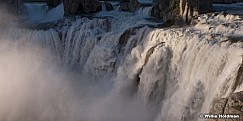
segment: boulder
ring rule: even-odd
[[[97,12],[102,10],[102,6],[100,2],[97,0],[63,0],[64,8],[65,15],[74,15],[86,13],[90,13]]]
[[[51,8],[57,7],[61,2],[61,0],[48,0],[47,3],[47,5]]]
[[[241,92],[234,93],[227,98],[223,98],[214,100],[213,104],[210,110],[210,114],[235,114],[239,115],[239,118],[235,118],[235,119],[233,118],[229,120],[232,121],[243,121],[243,91]],[[211,121],[227,121],[230,119],[211,119],[213,120],[208,120]]]
[[[106,2],[105,0],[104,4],[106,8],[107,12],[108,11],[114,10],[113,6],[110,2]]]
[[[181,21],[183,21],[187,23],[190,23],[191,19],[201,13],[206,13],[212,11],[213,9],[211,0],[154,0],[154,3],[152,11],[152,15],[156,17],[163,18],[164,21],[174,21],[179,19],[177,18],[181,18]]]
[[[141,5],[137,0],[129,0],[131,1],[127,0],[123,0],[120,5],[120,10],[123,11],[134,12],[138,10],[140,10],[138,9],[142,6]]]
[[[154,3],[152,11],[152,16],[156,16],[155,17],[163,19],[164,22],[174,21],[177,17],[179,13],[179,0],[154,0]]]

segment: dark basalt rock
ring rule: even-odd
[[[65,15],[74,15],[86,13],[92,13],[97,12],[102,10],[102,7],[100,2],[96,0],[63,0],[64,8]]]
[[[154,0],[154,3],[152,11],[152,16],[163,19],[164,22],[168,22],[175,21],[175,20],[179,14],[179,0]]]
[[[213,7],[212,4],[213,4],[212,0],[198,0],[199,8],[198,7],[198,12],[199,14],[204,13],[212,12],[213,11]]]
[[[179,18],[183,21],[187,23],[190,23],[191,19],[199,14],[213,11],[212,2],[211,0],[154,0],[154,3],[152,11],[152,15],[156,17],[161,18],[166,22],[170,22],[175,23],[178,19]]]
[[[133,0],[127,1],[129,0],[123,0],[120,5],[120,10],[123,11],[134,12],[138,10],[140,10],[138,9],[142,6],[141,5],[137,0]]]
[[[107,11],[109,11],[114,10],[114,9],[111,3],[110,2],[106,2],[106,0],[104,3]]]
[[[47,5],[51,8],[57,7],[61,2],[61,0],[48,0],[47,3]]]

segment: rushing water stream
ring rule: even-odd
[[[117,10],[109,11],[102,11],[90,17],[66,17],[56,23],[55,27],[45,30],[30,30],[26,28],[20,28],[13,25],[6,26],[10,20],[5,20],[6,18],[1,17],[0,38],[0,121],[181,121],[194,121],[199,120],[199,114],[204,113],[208,113],[213,99],[217,98],[226,97],[233,92],[241,91],[243,88],[242,80],[237,80],[238,72],[241,65],[242,65],[243,45],[242,41],[243,21],[236,16],[230,15],[202,15],[195,26],[180,28],[159,28],[162,23],[150,17],[151,7],[145,7],[134,13],[122,12]],[[26,4],[30,22],[52,22],[63,17],[59,10],[63,5],[59,6],[52,11],[59,11],[57,16],[52,16],[57,12],[42,12],[47,10],[41,5],[34,5]],[[6,12],[1,12],[2,16],[6,16]],[[35,21],[40,20],[38,14],[41,14],[41,21]]]

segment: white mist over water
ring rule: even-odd
[[[155,29],[148,26],[156,26],[158,23],[146,20],[144,16],[138,15],[142,12],[130,13],[114,11],[106,12],[100,12],[92,19],[76,17],[70,25],[70,18],[65,18],[62,23],[63,27],[59,28],[57,33],[54,29],[46,30],[33,30],[11,27],[5,27],[0,29],[0,99],[3,103],[0,104],[0,120],[7,121],[126,121],[193,121],[198,120],[199,113],[208,113],[212,102],[214,98],[227,97],[230,93],[242,90],[242,84],[236,80],[239,68],[242,63],[243,48],[241,36],[242,27],[242,21],[233,16],[214,15],[210,16],[201,16],[196,27]],[[237,42],[234,37],[239,39]]]
[[[22,30],[22,34],[20,31],[14,31],[23,37],[31,34],[33,37],[29,40],[23,39],[18,39],[14,37],[9,37],[7,34],[1,35],[0,58],[0,98],[1,102],[0,107],[0,120],[7,121],[64,121],[90,121],[110,121],[126,119],[128,121],[138,120],[147,121],[150,114],[145,106],[138,101],[133,101],[128,97],[110,92],[111,88],[109,81],[103,80],[93,80],[87,76],[83,76],[75,72],[68,72],[68,70],[64,68],[58,67],[56,56],[51,55],[47,46],[40,47],[34,43],[37,43],[31,40],[37,37],[36,33],[32,33],[27,30]],[[50,37],[47,31],[41,34]],[[141,114],[145,115],[142,117],[137,115]],[[12,38],[12,40],[8,40],[7,38]]]

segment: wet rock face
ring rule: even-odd
[[[170,21],[174,21],[174,20],[177,16],[179,12],[179,0],[154,0],[154,3],[152,11],[152,16],[159,17],[157,18],[161,18],[164,19],[162,20],[166,22]]]
[[[196,16],[201,13],[206,13],[212,11],[213,9],[211,0],[177,0],[154,0],[154,4],[155,3],[152,11],[152,15],[156,17],[163,18],[164,21],[173,21],[179,15],[180,19],[181,17],[183,21],[188,22],[195,16]]]
[[[104,3],[107,11],[115,10],[114,9],[114,8],[110,2],[105,1]]]
[[[61,0],[48,0],[47,3],[47,5],[51,8],[53,8],[57,6],[61,3]]]
[[[188,22],[190,22],[191,21],[193,17],[198,16],[198,14],[206,13],[212,11],[213,11],[212,2],[211,0],[202,0],[204,1],[200,0],[180,0],[180,17],[181,17],[183,21]]]
[[[102,10],[102,7],[100,2],[96,0],[63,0],[64,8],[65,15],[72,15],[86,13],[90,13],[97,12]]]
[[[134,12],[140,8],[141,6],[141,4],[136,0],[129,0],[131,1],[127,0],[123,0],[121,4],[120,5],[120,10],[123,11]]]
[[[242,121],[243,119],[243,91],[235,93],[233,93],[230,97],[226,98],[218,99],[214,101],[212,106],[210,110],[210,114],[237,114],[241,117],[239,118],[229,120],[232,121]],[[211,121],[227,121],[230,119],[214,119],[212,120],[208,120]]]

